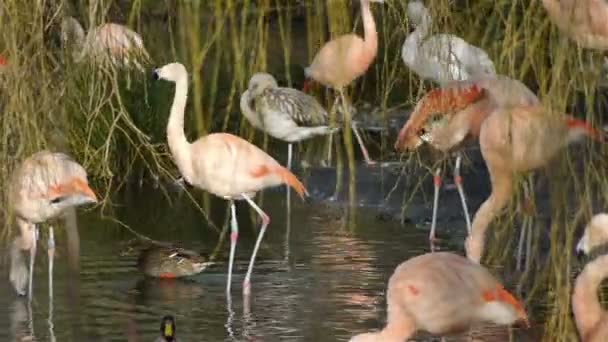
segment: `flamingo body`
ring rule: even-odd
[[[428,37],[432,20],[428,10],[420,1],[409,1],[408,6],[408,18],[416,25],[416,30],[409,35],[404,42],[401,54],[404,63],[421,78],[431,80],[440,84],[455,80],[464,80],[474,77],[496,74],[494,64],[485,51],[468,43],[463,39],[454,35],[446,34],[439,34]]]
[[[576,279],[574,290],[572,297],[572,307],[577,328],[582,342],[597,342],[604,341],[608,335],[608,312],[604,311],[598,299],[598,288],[606,277],[608,277],[608,256],[604,254],[599,256],[585,265],[583,270]],[[602,213],[594,216],[586,227],[585,231],[576,248],[578,252],[589,254],[597,247],[608,243],[608,213]]]
[[[443,252],[436,252],[422,255],[412,258],[398,266],[389,280],[387,294],[387,325],[379,332],[358,335],[352,338],[350,342],[393,341],[405,341],[420,329],[436,335],[445,335],[468,330],[474,323],[487,322],[504,325],[509,325],[518,320],[527,321],[526,313],[522,304],[503,288],[499,281],[494,277],[484,267],[456,254]]]
[[[202,157],[193,159],[192,168],[195,177],[185,177],[188,182],[217,196],[228,200],[241,199],[243,192],[252,198],[257,192],[265,188],[286,184],[290,185],[301,196],[305,195],[304,187],[293,174],[283,167],[274,159],[254,145],[236,136],[225,133],[216,133],[205,136],[194,142],[191,146],[192,153]]]
[[[87,56],[97,61],[108,61],[117,66],[134,66],[143,72],[144,69],[140,62],[148,60],[149,56],[144,45],[143,40],[139,34],[123,25],[112,23],[106,23],[94,28],[90,29],[86,36],[82,27],[74,17],[66,17],[62,23],[62,34],[64,41],[68,41],[73,40],[74,48],[74,54],[76,61],[80,61]]]
[[[480,207],[474,217],[472,225],[472,233],[467,239],[465,245],[468,257],[479,263],[484,247],[485,231],[494,217],[506,206],[513,193],[512,184],[516,174],[527,172],[543,167],[565,148],[569,144],[586,136],[590,137],[599,141],[603,141],[601,134],[585,122],[566,115],[557,115],[539,105],[537,106],[524,106],[498,109],[489,116],[482,124],[480,138],[481,152],[489,170],[492,187],[491,195]]]
[[[564,33],[583,47],[591,49],[602,50],[608,50],[608,3],[603,0],[543,0],[542,2],[552,22]]]
[[[266,132],[273,137],[291,143],[298,142],[317,135],[324,135],[332,133],[335,129],[329,128],[329,117],[327,111],[319,104],[315,98],[296,89],[279,87],[271,75],[264,73],[256,73],[250,80],[248,89],[241,96],[240,104],[242,113],[253,126]]]

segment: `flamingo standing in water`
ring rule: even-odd
[[[404,63],[422,79],[432,80],[442,85],[454,80],[465,80],[473,77],[496,74],[494,64],[485,51],[468,43],[460,37],[448,34],[439,34],[428,37],[432,20],[428,10],[421,1],[409,1],[407,9],[407,14],[409,19],[417,28],[407,37],[402,47],[401,54]]]
[[[479,136],[482,124],[491,112],[499,108],[506,108],[514,106],[536,105],[540,103],[536,95],[520,82],[502,75],[495,76],[484,76],[462,81],[451,82],[440,88],[435,89],[429,92],[418,102],[408,120],[403,127],[395,144],[395,150],[414,150],[426,142],[438,150],[445,152],[455,152],[457,156],[454,172],[454,180],[460,196],[469,235],[472,230],[463,187],[463,181],[460,173],[461,151],[466,144],[467,140],[476,140]],[[434,191],[433,214],[429,239],[435,241],[435,232],[439,192],[442,182],[440,174],[442,170],[438,169],[434,176]]]
[[[288,155],[287,168],[291,170],[293,143],[298,142],[319,135],[325,135],[334,133],[336,129],[328,126],[329,118],[327,111],[319,104],[315,98],[296,89],[279,87],[274,77],[266,73],[255,73],[249,81],[248,89],[240,97],[240,107],[242,112],[252,126],[265,132],[275,138],[288,142]]]
[[[97,203],[97,197],[88,184],[86,170],[66,154],[41,151],[24,160],[13,175],[9,187],[9,199],[11,207],[17,218],[17,223],[20,229],[20,236],[13,241],[11,248],[11,255],[10,280],[18,294],[25,295],[25,288],[29,278],[28,297],[32,297],[33,273],[38,233],[38,225],[61,215],[66,209],[90,203]],[[49,266],[49,289],[52,290],[53,257],[55,244],[53,226],[49,230],[48,244]],[[29,276],[21,251],[30,250]]]
[[[499,108],[490,114],[482,124],[479,138],[482,155],[489,171],[492,188],[490,196],[480,207],[476,213],[472,223],[472,230],[465,243],[467,256],[478,263],[483,253],[485,233],[491,221],[505,206],[511,198],[513,191],[512,186],[514,178],[517,174],[529,172],[540,168],[546,165],[561,151],[571,143],[577,141],[586,136],[599,141],[604,141],[602,134],[593,128],[586,122],[567,115],[553,113],[549,110],[539,105],[504,108]]]
[[[363,154],[365,161],[369,166],[376,163],[371,159],[355,124],[350,116],[349,107],[344,94],[344,88],[366,72],[376,56],[378,48],[378,36],[374,19],[370,7],[370,2],[384,3],[384,0],[360,0],[364,32],[364,39],[355,34],[346,34],[327,42],[315,56],[310,66],[305,68],[306,81],[304,88],[306,92],[309,78],[339,92],[340,98],[345,110],[344,122],[346,127],[350,124]],[[351,145],[350,136],[346,135],[347,139],[346,144]],[[348,153],[352,153],[349,147]]]
[[[602,213],[594,216],[585,229],[584,234],[577,245],[576,249],[578,253],[583,253],[592,257],[577,278],[572,298],[572,307],[578,332],[583,342],[599,342],[604,341],[608,335],[608,312],[603,310],[597,296],[598,289],[603,280],[608,277],[608,256],[605,248],[608,243],[608,213]]]
[[[225,133],[214,133],[200,138],[192,143],[188,142],[184,130],[184,118],[188,89],[188,73],[181,63],[171,63],[155,70],[154,77],[176,83],[176,89],[167,128],[167,136],[169,148],[176,164],[185,181],[194,186],[230,201],[231,213],[231,241],[228,276],[226,291],[230,294],[231,279],[234,256],[238,235],[235,200],[244,200],[261,216],[262,224],[249,264],[243,287],[244,295],[250,294],[250,279],[256,255],[270,219],[268,215],[252,200],[257,192],[266,188],[285,184],[292,187],[302,198],[308,194],[304,186],[292,173],[263,151],[254,145],[236,136]]]
[[[112,23],[106,23],[95,28],[90,28],[86,36],[82,27],[76,19],[72,17],[65,17],[62,22],[62,38],[65,43],[73,44],[72,48],[75,61],[79,62],[86,57],[92,58],[99,61],[108,61],[114,65],[127,67],[134,65],[139,71],[144,72],[144,69],[140,62],[144,62],[150,59],[149,55],[144,46],[142,38],[139,34],[123,25]]]
[[[381,331],[361,334],[352,337],[349,342],[399,342],[407,340],[419,330],[423,330],[435,335],[443,335],[466,331],[474,324],[484,322],[506,325],[510,325],[519,320],[528,324],[527,316],[523,304],[504,288],[498,280],[484,267],[456,254],[444,252],[437,252],[422,255],[412,258],[398,266],[389,280],[387,292],[387,324]]]

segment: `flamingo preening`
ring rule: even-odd
[[[11,208],[15,214],[20,231],[20,236],[13,241],[11,248],[11,264],[9,278],[18,294],[25,295],[25,287],[29,284],[27,292],[31,299],[32,293],[34,264],[37,245],[38,231],[38,225],[61,215],[68,208],[97,202],[97,197],[88,184],[87,175],[83,167],[65,154],[46,151],[41,151],[25,159],[13,174],[9,186],[9,199]],[[55,243],[53,226],[50,226],[48,239],[49,271],[49,289],[52,289],[53,260]],[[21,251],[30,250],[29,276]]]
[[[436,252],[422,255],[410,259],[398,266],[389,280],[386,294],[387,308],[387,324],[381,331],[361,334],[352,337],[349,342],[402,342],[413,336],[416,331],[423,330],[435,335],[444,335],[468,330],[474,324],[484,322],[506,325],[510,325],[520,320],[528,324],[527,316],[523,304],[510,294],[492,274],[482,266],[456,254],[444,252]]]
[[[430,91],[418,102],[408,120],[401,130],[395,145],[395,149],[403,151],[414,150],[426,142],[438,150],[447,153],[457,153],[456,166],[454,170],[454,181],[460,195],[468,233],[472,232],[463,186],[463,181],[460,175],[461,151],[471,139],[476,141],[479,136],[482,124],[491,113],[499,108],[508,108],[514,106],[536,105],[540,103],[536,95],[520,82],[502,75],[477,77],[467,80],[450,82],[442,87]],[[439,190],[442,182],[440,174],[442,170],[438,169],[434,176],[434,188],[433,215],[429,240],[434,241],[435,235]]]
[[[432,20],[429,11],[421,1],[409,1],[407,9],[408,18],[416,28],[406,39],[402,45],[401,56],[404,63],[422,79],[431,80],[441,85],[453,80],[465,80],[475,77],[496,74],[494,64],[485,51],[470,44],[458,36],[447,34],[437,34],[429,37]]]
[[[572,297],[572,308],[577,328],[582,342],[599,342],[604,341],[608,335],[608,312],[602,309],[602,305],[598,299],[598,289],[603,280],[608,277],[608,256],[605,251],[606,244],[608,244],[608,213],[601,213],[594,216],[588,224],[582,237],[579,241],[576,248],[577,252],[591,256],[592,259],[587,263],[582,271],[577,277]]]
[[[122,66],[126,67],[135,66],[139,71],[144,72],[144,68],[141,63],[148,61],[150,58],[144,46],[143,40],[139,34],[123,25],[112,23],[106,23],[94,28],[90,28],[86,36],[82,27],[76,19],[72,17],[65,17],[62,22],[62,38],[65,44],[71,44],[72,53],[76,62],[82,61],[85,57],[102,62],[107,61],[116,66]]]
[[[154,77],[176,83],[175,94],[167,127],[167,138],[170,151],[181,174],[188,183],[229,201],[231,209],[231,241],[228,276],[226,291],[230,295],[231,278],[238,233],[235,200],[244,200],[255,210],[262,219],[262,223],[243,284],[243,294],[250,295],[250,279],[258,249],[270,221],[269,217],[252,199],[258,191],[283,184],[290,186],[302,197],[308,195],[305,187],[290,171],[279,164],[276,160],[254,145],[236,136],[225,133],[215,133],[204,136],[192,143],[188,142],[184,130],[184,118],[188,89],[188,73],[181,63],[170,63],[154,71]]]
[[[351,114],[348,110],[349,105],[344,94],[344,88],[366,72],[377,55],[378,45],[378,36],[374,19],[370,7],[370,2],[384,3],[384,0],[361,0],[361,12],[364,30],[364,39],[355,34],[345,34],[326,43],[315,56],[310,66],[305,68],[305,75],[307,79],[304,89],[307,88],[308,80],[311,79],[335,90],[339,93],[345,111],[344,121],[346,130],[351,126],[367,164],[376,164],[370,157],[356,126],[352,121]],[[351,145],[351,141],[346,141],[346,144]],[[349,147],[348,153],[352,153]]]
[[[319,104],[315,98],[296,89],[291,88],[279,87],[274,77],[266,73],[255,73],[249,81],[248,89],[241,95],[240,102],[241,111],[252,126],[265,132],[275,138],[288,142],[288,155],[287,168],[291,170],[293,144],[318,135],[325,135],[334,133],[336,129],[329,126],[329,117],[327,111]]]

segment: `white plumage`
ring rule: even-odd
[[[454,80],[465,80],[475,76],[490,75],[496,75],[494,64],[485,51],[468,43],[461,38],[450,34],[439,34],[428,37],[432,20],[428,10],[421,1],[410,1],[407,8],[408,19],[416,26],[416,30],[407,37],[402,47],[402,58],[405,64],[422,79],[431,80],[441,84]]]

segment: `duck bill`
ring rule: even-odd
[[[215,264],[215,262],[203,262],[199,263],[195,263],[194,266],[194,267],[197,271],[199,273],[203,271],[210,266]]]

